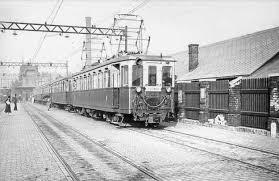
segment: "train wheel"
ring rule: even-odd
[[[115,124],[119,122],[119,117],[116,115],[115,114],[112,118],[112,120],[113,121],[109,122]]]

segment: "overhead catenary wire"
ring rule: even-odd
[[[151,0],[145,0],[138,5],[128,12],[128,14],[132,14],[136,11],[137,11],[142,8],[146,5],[147,5],[147,3]]]
[[[127,14],[132,14],[134,13],[148,4],[149,1],[150,3],[150,0],[144,0],[138,4],[130,9],[131,10],[127,11]],[[82,48],[83,51],[83,45],[81,45],[79,46],[67,55],[66,57],[69,58],[77,54],[80,49]],[[120,10],[116,11],[113,14],[114,17],[115,15],[120,13]],[[115,22],[114,22],[108,27],[112,27],[111,28],[115,25]],[[110,51],[112,55],[112,48],[110,45]],[[102,22],[104,22],[104,20],[106,20],[109,18],[105,18]],[[105,23],[101,23],[103,24]]]
[[[61,0],[58,0],[53,9],[51,12],[51,13],[46,20],[47,23],[48,20],[54,12],[55,12],[55,13],[51,20],[51,24],[53,23],[61,7],[64,0],[59,1]],[[36,49],[32,59],[34,61],[36,58],[40,50],[41,49],[45,39],[47,35],[47,33],[43,33],[41,36],[37,49]],[[58,4],[59,2],[60,1],[60,3],[58,7],[59,8],[56,8]],[[56,12],[55,10],[56,9]]]

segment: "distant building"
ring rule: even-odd
[[[4,71],[0,71],[0,88],[11,88],[12,85],[14,81],[18,78],[18,74],[16,73],[5,73]]]
[[[172,55],[177,61],[176,67],[177,82],[192,81],[197,81],[203,79],[211,79],[215,80],[226,79],[231,80],[240,76],[253,78],[266,77],[272,74],[279,74],[279,27],[269,29],[238,37],[226,40],[200,47],[198,44],[190,44],[187,51],[178,52]]]

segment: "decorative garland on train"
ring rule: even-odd
[[[166,96],[162,96],[159,103],[155,105],[150,105],[153,103],[147,103],[149,102],[148,99],[153,99],[146,96],[138,95],[138,94],[134,96],[133,103],[133,113],[134,117],[138,116],[139,117],[143,117],[144,107],[146,107],[150,109],[154,109],[159,108],[163,105],[163,103],[167,104],[169,102],[170,98],[171,97]],[[153,98],[156,99],[158,100],[158,98]]]

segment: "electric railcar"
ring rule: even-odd
[[[146,126],[149,124],[157,124],[166,125],[175,124],[174,115],[174,66],[175,62],[173,58],[166,56],[132,55],[125,55],[108,60],[86,69],[69,77],[58,80],[41,87],[42,96],[35,95],[35,101],[40,101],[40,99],[49,95],[53,104],[67,108],[69,110],[74,110],[81,114],[93,117],[101,117],[110,122],[117,122],[122,123],[126,118],[144,122]],[[40,95],[40,90],[36,92]]]

